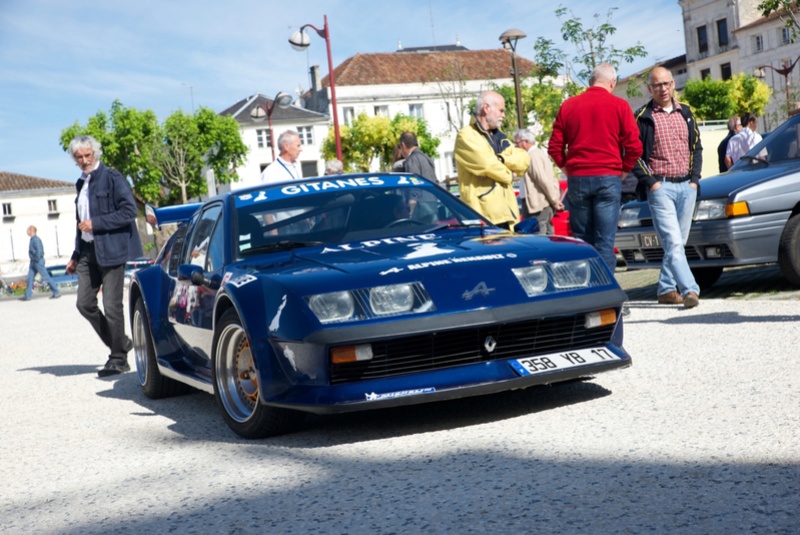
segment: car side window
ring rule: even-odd
[[[221,245],[214,244],[217,251],[211,251],[211,238],[222,210],[222,206],[218,204],[210,207],[203,211],[194,228],[189,245],[185,250],[183,264],[193,264],[202,267],[204,271],[213,271],[213,269],[209,269],[211,252],[218,257],[213,259],[216,265],[221,265]]]
[[[177,269],[182,257],[182,250],[185,243],[186,234],[189,227],[188,225],[181,225],[176,231],[173,236],[173,244],[170,250],[170,256],[168,262],[168,271],[170,275],[175,276],[177,275]]]

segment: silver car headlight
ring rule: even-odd
[[[552,263],[551,267],[554,287],[558,289],[588,287],[592,272],[589,260],[588,259]]]
[[[626,228],[642,226],[642,223],[640,217],[641,206],[636,206],[634,207],[622,208],[620,212],[619,220],[618,224],[619,228]]]
[[[354,313],[354,300],[350,292],[344,291],[314,295],[308,298],[308,304],[321,323],[327,323],[346,320],[351,318]]]
[[[545,291],[548,283],[548,276],[544,263],[537,265],[517,268],[513,268],[512,272],[516,277],[525,291],[528,297],[532,297]]]
[[[411,284],[397,284],[372,288],[369,291],[369,302],[372,312],[377,315],[397,314],[410,311],[413,307],[414,303],[414,292]]]
[[[726,210],[727,199],[711,199],[709,200],[702,200],[698,202],[694,219],[696,221],[722,219],[727,218],[725,208]]]

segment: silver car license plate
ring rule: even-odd
[[[642,234],[641,237],[641,243],[642,247],[647,248],[660,248],[661,244],[656,234]]]

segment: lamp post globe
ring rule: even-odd
[[[290,35],[289,42],[293,49],[299,51],[303,51],[310,46],[310,38],[306,32],[299,30]]]

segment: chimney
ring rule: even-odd
[[[320,91],[322,88],[320,75],[319,71],[320,69],[319,65],[315,65],[310,68],[311,83],[312,91],[316,92]]]

